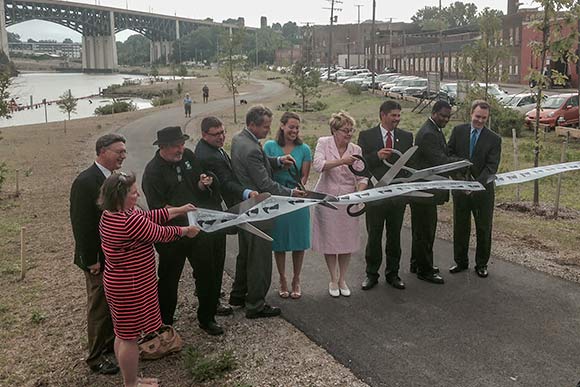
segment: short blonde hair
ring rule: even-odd
[[[332,114],[329,121],[329,125],[331,130],[331,134],[349,124],[353,127],[357,124],[354,118],[350,116],[347,112],[343,111],[338,111],[340,112]]]

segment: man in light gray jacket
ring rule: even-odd
[[[255,191],[261,192],[268,192],[274,195],[285,196],[303,196],[304,192],[296,189],[292,190],[278,183],[272,179],[272,170],[291,166],[295,162],[291,155],[274,158],[269,157],[264,153],[260,140],[265,138],[269,133],[272,121],[272,111],[262,105],[251,107],[246,116],[246,127],[233,137],[231,151],[233,171],[241,185]],[[272,268],[272,243],[245,231],[241,230],[238,234],[240,241],[240,250],[237,258],[235,278],[230,295],[229,303],[234,306],[246,306],[246,318],[274,317],[280,315],[280,309],[269,305],[265,303],[265,297],[270,287]],[[269,228],[268,222],[257,222],[257,226],[263,230]]]

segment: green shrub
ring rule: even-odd
[[[352,83],[349,83],[344,86],[349,94],[352,95],[360,95],[362,91],[360,86]]]
[[[232,352],[230,350],[213,357],[205,356],[195,349],[191,347],[188,347],[185,352],[184,362],[186,367],[194,382],[202,382],[219,378],[220,377],[227,372],[236,368],[236,361]]]
[[[174,102],[174,98],[170,97],[157,97],[152,99],[152,105],[156,107],[170,104]]]
[[[315,102],[310,106],[312,109],[312,111],[320,111],[325,110],[328,106],[327,104],[319,100]]]
[[[95,115],[109,115],[115,113],[119,113],[133,111],[137,110],[136,105],[131,102],[122,101],[118,101],[113,103],[101,106],[96,108],[94,112]]]

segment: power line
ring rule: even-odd
[[[323,7],[323,9],[330,9],[331,13],[330,16],[329,39],[328,63],[328,68],[327,79],[330,79],[331,66],[332,56],[332,48],[333,26],[339,16],[335,16],[334,13],[336,11],[342,11],[342,8],[335,8],[335,4],[342,4],[342,0],[325,0],[331,3],[331,8]]]

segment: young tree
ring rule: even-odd
[[[62,94],[58,102],[58,106],[61,111],[68,114],[69,121],[71,113],[76,113],[77,100],[72,94],[71,90],[69,89]]]
[[[486,8],[479,14],[479,27],[481,34],[481,38],[474,43],[465,47],[462,51],[462,58],[460,62],[460,67],[467,78],[484,82],[485,84],[485,98],[487,101],[488,93],[488,86],[491,80],[496,80],[503,81],[507,76],[507,72],[503,62],[510,57],[510,51],[508,47],[503,44],[502,35],[502,28],[501,11],[493,10]]]
[[[539,167],[540,143],[540,117],[541,103],[544,91],[550,83],[564,85],[568,76],[550,68],[547,64],[547,58],[550,57],[550,63],[561,61],[566,62],[578,62],[578,55],[574,52],[578,39],[578,32],[575,27],[580,14],[580,8],[575,0],[537,0],[542,10],[538,15],[538,19],[532,22],[532,26],[539,34],[539,40],[530,41],[530,46],[534,55],[540,59],[541,68],[530,70],[530,82],[536,94],[537,99],[535,115],[534,136],[535,141],[534,150],[534,167]],[[538,180],[534,180],[533,205],[539,205],[539,187]]]
[[[8,72],[0,72],[0,118],[10,118],[9,100],[10,98],[9,90],[8,90],[11,83],[11,79]],[[7,173],[7,168],[5,162],[0,161],[0,190],[5,180]],[[2,138],[0,136],[0,141]]]
[[[186,77],[188,74],[188,72],[186,66],[183,64],[182,63],[179,67],[178,72],[178,76],[182,77]]]
[[[310,97],[316,97],[320,96],[319,85],[320,87],[320,75],[319,71],[312,69],[306,67],[305,63],[299,62],[293,65],[291,73],[288,79],[290,88],[295,91],[296,95],[300,97],[302,101],[302,112],[305,112],[307,100]]]
[[[220,60],[219,75],[222,79],[224,84],[232,96],[234,117],[234,123],[237,123],[236,94],[237,96],[239,86],[247,82],[249,75],[247,60],[246,56],[241,53],[245,34],[243,28],[223,35],[220,44],[223,49],[222,57]]]

